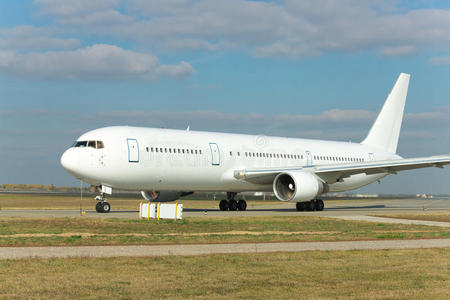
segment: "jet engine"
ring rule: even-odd
[[[322,182],[313,174],[308,172],[300,171],[292,171],[278,174],[275,178],[273,184],[273,189],[276,196],[280,201],[293,201],[297,202],[308,201],[314,199],[319,195],[328,191],[328,185]]]
[[[191,194],[194,192],[189,192],[169,191],[141,191],[141,193],[144,199],[151,202],[167,202],[174,201],[184,196],[186,196]]]

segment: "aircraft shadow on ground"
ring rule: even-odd
[[[324,209],[328,211],[337,210],[346,210],[355,209],[353,210],[362,209],[387,208],[386,207],[385,205],[372,205],[370,206],[351,206],[333,207],[329,208],[327,207]],[[293,206],[293,208],[258,208],[256,209],[250,208],[245,211],[264,212],[287,212],[296,211],[296,210]],[[184,211],[187,212],[194,212],[217,211],[221,211],[218,209],[195,209],[185,208]]]

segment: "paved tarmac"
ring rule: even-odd
[[[408,249],[439,248],[450,247],[450,239],[419,239],[417,240],[400,240],[366,241],[316,242],[295,242],[273,243],[208,244],[180,245],[157,245],[135,246],[88,246],[66,247],[0,247],[0,259],[48,258],[92,257],[112,257],[127,256],[140,257],[181,255],[182,256],[220,254],[253,253],[286,252],[319,251],[366,250],[395,249]]]
[[[194,217],[215,216],[219,217],[228,216],[296,216],[300,215],[305,216],[342,217],[355,216],[378,215],[403,214],[424,213],[450,213],[450,199],[420,199],[412,198],[410,199],[388,199],[354,200],[333,200],[325,201],[325,210],[312,212],[298,212],[295,208],[295,203],[288,203],[282,202],[272,205],[263,204],[254,206],[244,211],[221,211],[218,209],[193,209],[185,208],[183,212],[183,217]],[[75,217],[81,215],[79,210],[48,210],[14,209],[12,210],[4,209],[0,211],[0,217],[6,217],[10,216],[19,217]],[[114,202],[111,202],[112,210],[109,214],[99,213],[92,209],[86,210],[86,217],[105,218],[125,218],[134,219],[139,217],[139,210],[114,210]]]

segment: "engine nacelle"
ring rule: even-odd
[[[314,199],[319,195],[328,191],[328,185],[319,181],[314,174],[308,172],[300,171],[292,171],[278,174],[275,178],[273,184],[273,189],[276,196],[280,201],[293,201],[297,202],[308,201]]]
[[[189,192],[169,191],[141,191],[141,193],[144,199],[151,202],[167,202],[174,201],[184,196],[192,194],[194,192]]]

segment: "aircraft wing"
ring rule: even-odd
[[[275,177],[280,173],[292,171],[306,171],[315,173],[321,179],[325,182],[330,184],[355,174],[366,174],[368,175],[385,173],[390,174],[395,174],[400,171],[422,168],[433,167],[443,168],[444,165],[450,164],[450,155],[442,155],[440,156],[435,156],[420,158],[400,159],[357,163],[339,164],[334,164],[318,166],[302,167],[272,168],[251,169],[237,170],[234,173],[234,177],[238,179],[243,179],[249,182],[260,184],[268,184],[272,183]]]

